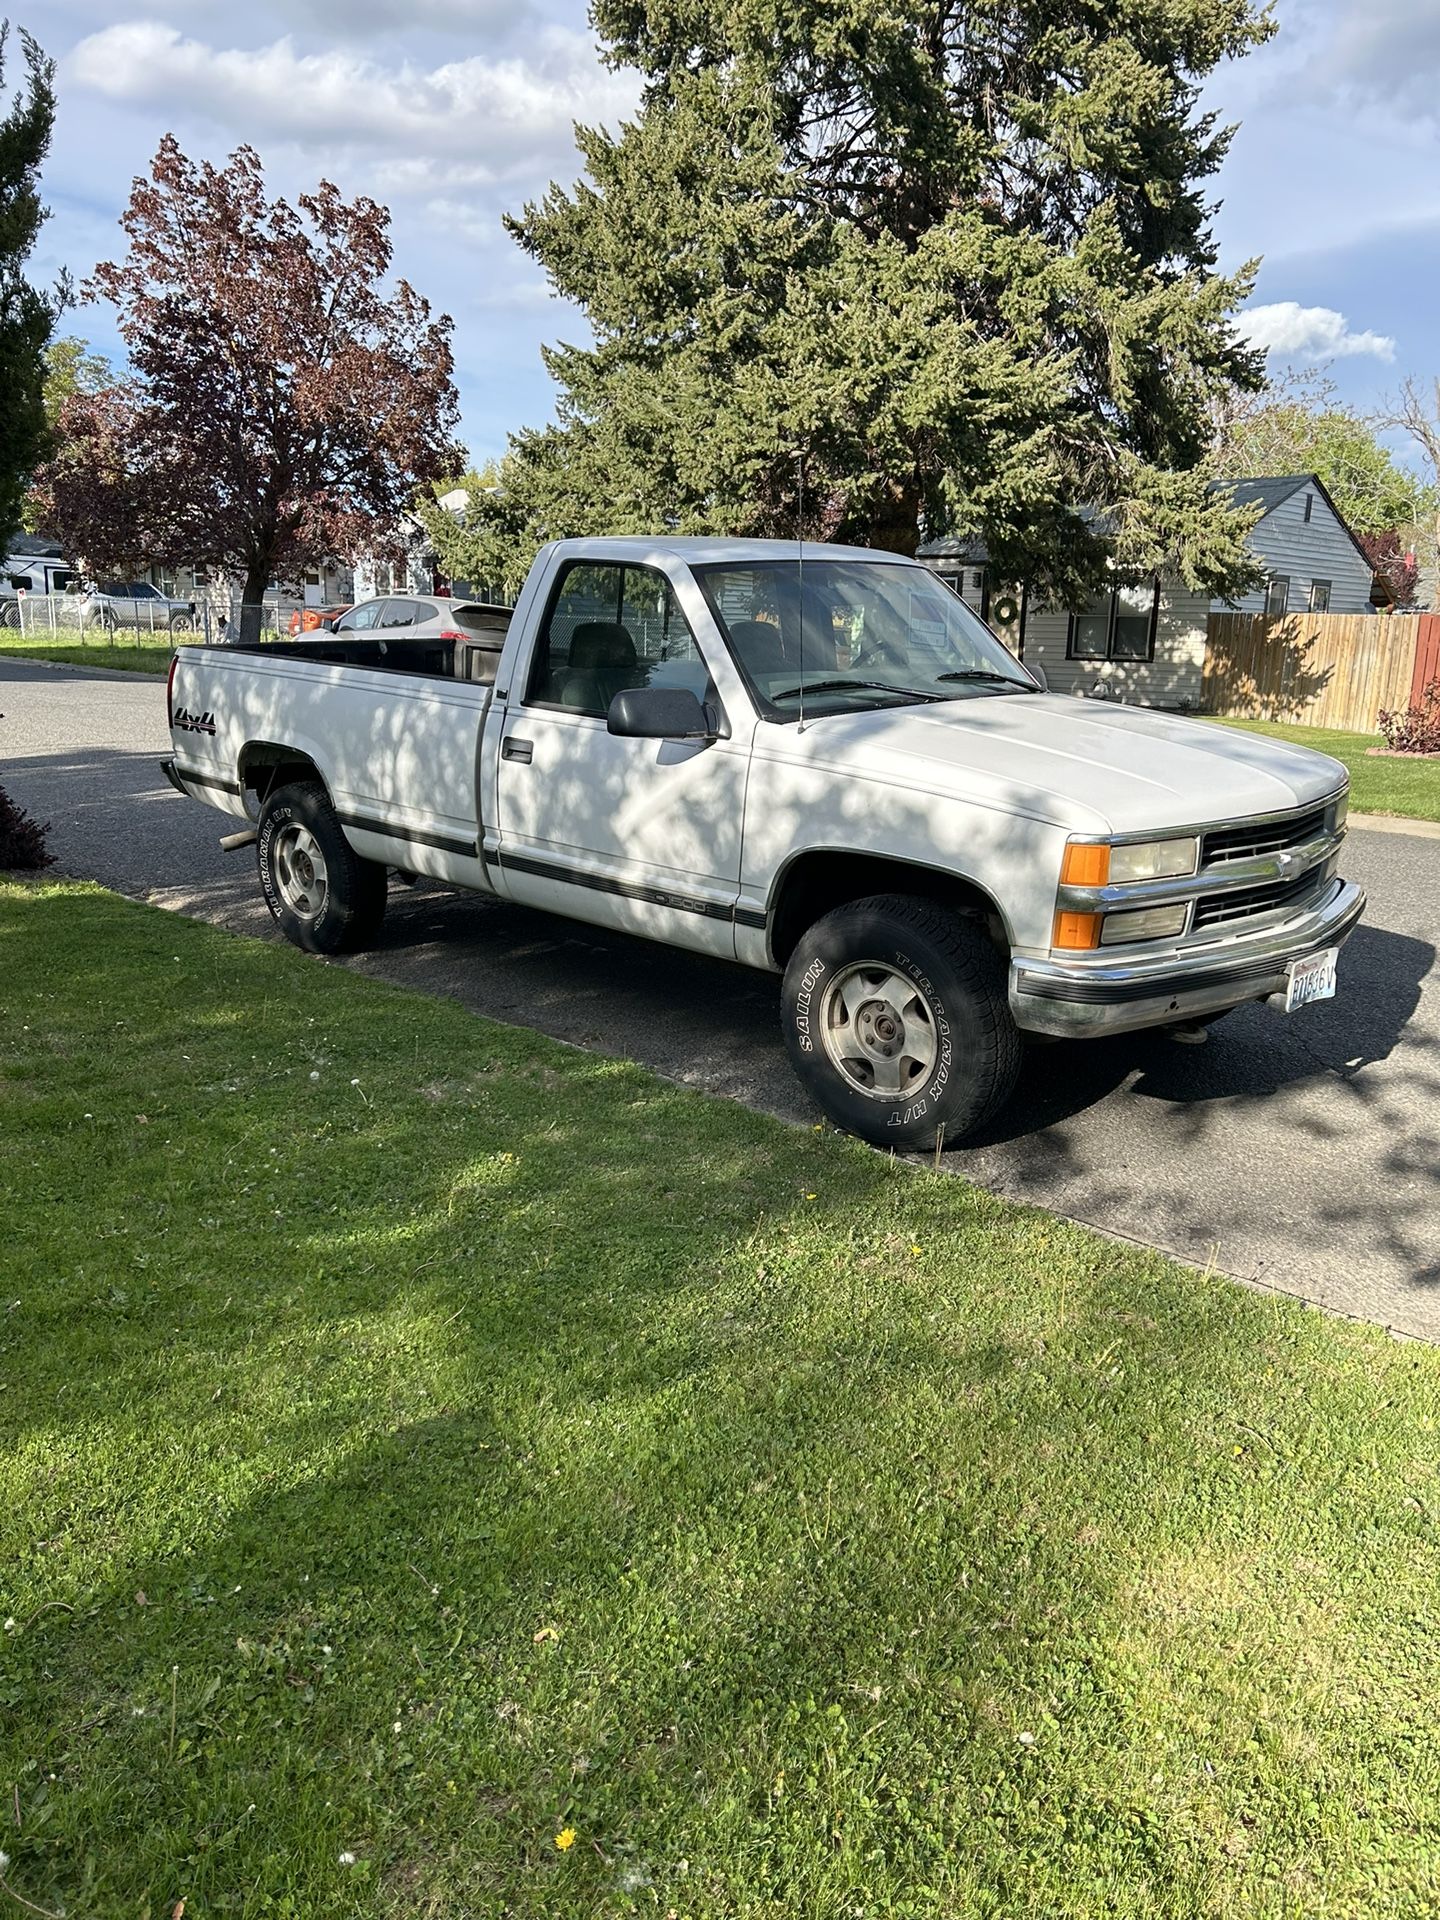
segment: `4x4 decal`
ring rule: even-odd
[[[175,712],[172,723],[176,729],[207,734],[214,736],[217,730],[213,710],[197,714],[183,707]]]

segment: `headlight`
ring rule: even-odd
[[[1179,905],[1116,913],[1105,916],[1100,935],[1101,945],[1111,945],[1178,936],[1184,932],[1188,915],[1188,906]]]
[[[1350,793],[1348,785],[1336,801],[1334,820],[1334,831],[1339,832],[1344,830],[1348,817],[1348,812]]]
[[[1109,880],[1112,884],[1191,875],[1195,872],[1198,858],[1198,838],[1189,836],[1151,842],[1118,845],[1111,848]]]
[[[1088,887],[1191,875],[1197,870],[1199,843],[1195,836],[1147,842],[1115,845],[1093,842],[1073,841],[1067,846],[1062,866],[1061,883],[1068,886]]]

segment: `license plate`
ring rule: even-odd
[[[1336,992],[1336,965],[1339,948],[1331,948],[1290,963],[1287,972],[1285,1012],[1292,1013],[1313,1002],[1334,997]]]

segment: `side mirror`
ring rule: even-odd
[[[1025,668],[1037,683],[1041,691],[1048,691],[1048,680],[1042,665],[1024,662]]]
[[[607,712],[607,730],[612,735],[645,739],[693,739],[710,740],[716,737],[716,731],[695,693],[687,688],[644,687],[624,690],[614,696]]]

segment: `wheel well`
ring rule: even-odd
[[[273,743],[251,742],[242,749],[239,762],[239,776],[242,787],[255,795],[257,803],[263,802],[270,792],[281,786],[306,781],[325,782],[314,762],[306,755],[293,748]]]
[[[784,967],[805,929],[832,909],[851,901],[883,893],[898,893],[931,899],[984,924],[996,946],[1008,955],[1010,944],[1004,918],[992,897],[975,884],[955,874],[884,856],[836,851],[803,854],[781,876],[772,904],[770,945],[776,963]]]

